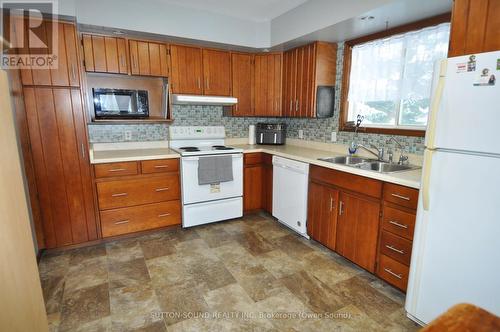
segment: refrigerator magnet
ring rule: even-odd
[[[496,83],[496,78],[494,74],[491,74],[489,69],[488,68],[484,68],[481,72],[481,75],[473,85],[476,86],[494,86]]]
[[[497,60],[497,71],[500,70],[500,58],[498,59]]]
[[[457,75],[459,73],[463,73],[467,72],[467,63],[457,63],[456,66],[456,71]]]
[[[476,71],[476,57],[475,55],[471,55],[467,64],[467,71],[470,72]]]

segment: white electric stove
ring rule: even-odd
[[[225,135],[225,128],[221,126],[205,126],[195,127],[175,126],[169,128],[170,142],[170,148],[181,154],[181,181],[183,212],[183,227],[190,227],[208,223],[237,218],[243,216],[243,150],[224,145]],[[202,185],[198,184],[198,163],[200,159],[217,155],[232,155],[233,180],[214,184]]]

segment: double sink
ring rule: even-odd
[[[319,160],[336,164],[344,165],[361,169],[381,173],[391,173],[407,171],[415,170],[421,168],[413,165],[404,165],[371,159],[351,156],[337,156],[339,157],[325,158],[319,158]]]

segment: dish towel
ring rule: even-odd
[[[198,165],[198,185],[214,184],[224,182],[233,181],[232,156],[229,155],[225,156],[220,156],[200,157]]]

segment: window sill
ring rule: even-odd
[[[421,137],[425,137],[426,130],[397,129],[399,128],[386,128],[364,127],[360,127],[357,132],[364,133],[382,134],[389,135],[397,135],[406,136]],[[345,125],[339,130],[349,132],[354,132],[355,127],[349,127]]]

